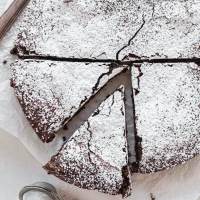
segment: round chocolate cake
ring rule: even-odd
[[[86,189],[92,189],[111,194],[120,194],[127,196],[130,192],[130,167],[133,172],[150,173],[170,168],[185,162],[200,153],[200,67],[192,59],[199,56],[200,10],[200,4],[191,0],[186,2],[181,0],[156,2],[143,0],[137,1],[113,1],[103,0],[59,1],[53,0],[49,1],[35,0],[30,3],[17,23],[15,30],[18,34],[12,53],[18,56],[17,60],[11,66],[12,75],[11,84],[26,116],[35,132],[43,142],[51,142],[55,137],[59,137],[58,131],[63,128],[77,115],[85,109],[85,105],[93,98],[98,99],[106,91],[109,84],[117,84],[121,81],[124,88],[116,86],[115,90],[104,98],[98,108],[93,110],[88,119],[83,119],[83,123],[63,145],[60,149],[44,167],[48,172],[67,182]],[[177,63],[150,63],[144,62],[139,65],[123,65],[120,61],[159,59],[176,58]],[[129,71],[126,76],[122,73],[124,69]],[[94,100],[89,106],[93,108],[95,104]],[[63,57],[67,58],[68,62],[63,62]],[[85,58],[97,61],[86,61]],[[132,152],[132,157],[130,160],[130,152]],[[190,63],[186,59],[190,57]],[[184,62],[180,60],[184,58]]]

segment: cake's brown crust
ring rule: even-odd
[[[30,123],[32,127],[35,131],[39,138],[44,142],[48,143],[52,141],[55,137],[55,133],[53,132],[50,134],[45,130],[45,126],[44,129],[40,129],[40,126],[37,124],[40,124],[40,121],[41,119],[38,114],[40,112],[40,108],[36,109],[32,112],[32,116],[30,118],[29,115],[29,110],[32,110],[32,106],[31,103],[27,105],[25,105],[24,100],[24,98],[28,99],[29,97],[29,95],[19,91],[21,90],[17,87],[16,86],[15,82],[12,78],[10,83],[12,88],[13,87],[15,89],[16,95],[19,102],[26,117]],[[51,105],[46,104],[51,111],[54,112],[55,108]],[[46,126],[47,130],[48,128],[48,126]],[[39,103],[38,103],[39,105],[41,104]]]
[[[125,177],[129,175],[127,171],[124,174],[124,181],[123,185],[116,181],[116,185],[114,186],[118,189],[112,191],[112,192],[107,190],[113,187],[108,185],[105,187],[106,182],[105,184],[104,180],[103,180],[96,178],[92,185],[91,184],[87,182],[85,183],[86,184],[80,183],[84,181],[84,175],[81,180],[80,177],[80,175],[81,171],[86,167],[79,165],[78,167],[80,171],[78,171],[74,169],[73,174],[71,174],[71,170],[73,169],[69,169],[69,171],[64,170],[66,171],[63,173],[61,172],[65,171],[60,167],[60,163],[57,163],[57,161],[56,156],[53,156],[50,162],[46,164],[43,168],[49,172],[47,173],[55,176],[64,181],[74,185],[78,187],[83,189],[87,189],[98,190],[104,193],[108,193],[111,195],[116,195],[121,194],[124,196],[126,196],[127,189],[130,187],[129,182],[130,181],[128,177]],[[88,176],[95,176],[95,175],[99,169],[99,166],[95,166],[95,171],[91,170],[87,175]],[[105,170],[109,170],[112,171],[112,167],[111,169],[108,165],[107,167],[105,166],[107,169]],[[127,166],[123,168],[123,169],[127,169]],[[102,186],[100,187],[97,185],[101,184]]]

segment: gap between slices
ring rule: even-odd
[[[126,67],[123,71],[113,77],[92,96],[82,106],[71,118],[64,123],[64,130],[59,131],[59,136],[64,136],[69,139],[77,129],[90,117],[103,101],[115,91],[120,85],[124,85],[124,93],[125,113],[126,127],[128,147],[128,151],[129,157],[128,162],[130,167],[133,171],[137,171],[137,169],[140,157],[141,151],[140,143],[138,139],[137,134],[135,122],[134,104],[133,93],[131,78],[131,69]]]

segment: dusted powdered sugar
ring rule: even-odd
[[[199,56],[199,51],[198,49],[200,40],[198,36],[200,31],[199,18],[200,2],[191,0],[186,1],[178,0],[159,0],[156,2],[153,0],[138,0],[134,1],[130,0],[123,1],[123,0],[114,1],[106,0],[75,0],[71,1],[45,0],[35,0],[31,1],[18,22],[16,27],[20,32],[18,39],[18,43],[27,47],[27,49],[34,50],[38,53],[43,54],[50,54],[60,56],[73,57],[102,57],[115,58],[116,52],[125,45],[138,29],[142,23],[143,16],[146,24],[133,40],[130,45],[121,52],[120,58],[129,53],[133,53],[140,56],[157,57],[186,57]]]
[[[41,61],[18,61],[11,65],[12,71],[12,85],[15,89],[16,94],[22,106],[24,111],[32,126],[43,141],[47,141],[54,136],[54,133],[61,128],[65,119],[69,119],[91,95],[99,89],[111,77],[121,69],[114,70],[112,75],[108,74],[109,68],[108,66],[100,66],[97,64],[93,64],[87,65],[85,64],[57,62]],[[99,78],[104,72],[104,76],[99,79]]]
[[[156,64],[154,65],[145,65],[141,67],[143,74],[140,78],[140,93],[135,96],[136,114],[136,123],[138,135],[142,138],[142,159],[140,163],[140,172],[147,173],[170,168],[184,162],[200,153],[200,75],[200,70],[198,66],[194,64],[174,64],[173,66]],[[137,71],[133,75],[133,84],[135,88],[138,82],[135,78]]]
[[[96,189],[99,191],[111,194],[117,194],[124,193],[126,196],[130,189],[129,175],[122,172],[123,168],[127,166],[127,144],[125,132],[125,126],[123,98],[123,91],[117,91],[103,102],[95,113],[80,127],[62,148],[57,155],[55,155],[45,167],[49,172],[59,177],[67,182],[72,183],[80,187],[88,189]],[[129,180],[123,180],[126,176]]]
[[[94,0],[75,0],[71,1],[57,0],[31,0],[17,24],[17,29],[20,29],[20,33],[18,37],[17,43],[25,47],[30,50],[34,50],[40,54],[49,54],[58,56],[73,57],[103,57],[114,58],[117,51],[123,46],[136,30],[142,20],[142,14],[151,15],[152,6],[147,0],[143,1],[137,1],[133,2],[132,0],[124,1]]]

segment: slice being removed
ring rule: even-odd
[[[128,164],[127,146],[125,125],[124,106],[123,99],[124,101],[123,89],[118,89],[114,94],[107,98],[94,113],[74,134],[63,146],[59,152],[54,156],[51,159],[44,167],[48,172],[69,183],[85,189],[96,190],[113,195],[121,194],[124,196],[129,196],[131,189],[131,185]]]

